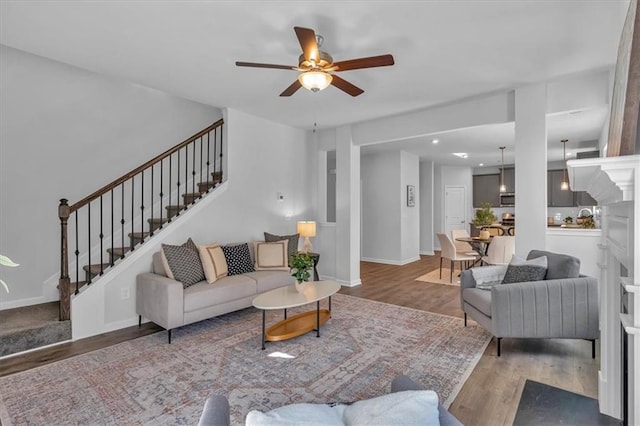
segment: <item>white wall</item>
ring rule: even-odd
[[[235,110],[228,110],[225,114],[228,148],[228,181],[221,188],[181,216],[177,221],[141,247],[123,264],[115,271],[117,275],[106,275],[73,300],[72,311],[73,338],[76,339],[135,324],[137,320],[135,309],[135,278],[138,273],[151,270],[151,254],[158,250],[161,243],[181,243],[190,237],[198,244],[217,242],[223,243],[258,240],[263,239],[263,231],[278,234],[295,234],[297,220],[314,219],[315,174],[307,165],[311,163],[315,151],[313,143],[308,142],[304,131],[264,120]],[[129,300],[120,300],[120,289],[124,287],[128,287],[132,296]],[[321,261],[318,269],[322,270],[322,261],[329,257],[320,249]],[[277,201],[278,191],[286,196],[283,201]]]
[[[467,214],[466,212],[467,223],[473,218],[472,197],[472,167],[462,167],[435,165],[434,206],[434,233],[444,232],[445,228],[444,217],[444,197],[445,187],[449,185],[462,186],[466,187],[466,196]],[[434,234],[435,246],[435,250],[440,250],[439,244]]]
[[[61,197],[73,203],[219,119],[223,115],[220,109],[174,97],[158,91],[103,76],[0,45],[0,199],[0,251],[21,265],[17,268],[1,268],[2,277],[10,286],[10,294],[0,292],[0,309],[57,300],[56,280],[59,274],[60,230],[57,208]],[[44,286],[45,280],[56,284]]]
[[[420,194],[419,161],[418,156],[402,151],[396,151],[362,156],[361,161],[362,195],[362,260],[391,264],[402,265],[419,259],[420,239]],[[407,185],[413,185],[415,189],[416,206],[407,207]]]
[[[375,262],[399,264],[402,258],[401,233],[402,229],[401,202],[403,198],[401,191],[401,170],[400,151],[362,156],[361,161],[362,197],[362,259]]]
[[[420,180],[420,254],[434,255],[434,240],[435,236],[434,225],[434,165],[433,161],[422,161],[419,166]]]

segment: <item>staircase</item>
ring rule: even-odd
[[[71,295],[80,293],[85,286],[89,286],[108,270],[114,268],[139,246],[147,241],[223,182],[223,120],[219,120],[211,125],[71,206],[66,199],[62,199],[58,208],[61,227],[61,269],[58,287],[60,295],[59,321],[69,320]],[[69,259],[71,253],[71,265]]]

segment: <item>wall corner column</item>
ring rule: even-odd
[[[360,275],[360,260],[361,256],[360,237],[361,205],[360,182],[360,147],[353,143],[350,125],[336,128],[336,261],[336,279],[338,283],[347,286],[356,286],[361,284]]]
[[[515,215],[518,224],[516,236],[516,253],[520,256],[525,257],[531,249],[545,249],[546,242],[547,190],[547,145],[546,126],[547,92],[546,84],[535,84],[516,89],[515,95]]]

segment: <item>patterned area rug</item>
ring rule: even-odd
[[[440,278],[440,269],[438,268],[425,274],[418,277],[414,280],[425,282],[448,285],[459,286],[459,276],[460,272],[457,268],[453,272],[453,277],[451,282],[450,279],[450,269],[443,267],[442,272],[442,278]]]
[[[166,425],[197,423],[205,400],[210,394],[223,394],[230,398],[232,424],[243,424],[247,412],[253,409],[265,411],[286,404],[301,402],[348,402],[388,393],[390,380],[398,374],[406,374],[429,389],[436,390],[445,406],[449,406],[478,361],[491,337],[473,322],[465,328],[461,319],[424,312],[340,294],[333,296],[333,317],[322,327],[320,339],[313,332],[288,341],[268,343],[265,351],[260,349],[261,316],[258,310],[250,308],[174,330],[172,345],[166,343],[166,333],[161,332],[0,379],[2,424],[143,424]],[[268,325],[282,318],[282,311],[267,313]],[[290,315],[309,306],[289,310]]]

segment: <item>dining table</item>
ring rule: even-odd
[[[477,263],[482,261],[482,257],[487,256],[487,250],[494,236],[490,236],[490,237],[486,239],[482,239],[479,237],[463,237],[455,238],[456,241],[465,242],[470,244],[473,248],[476,251],[480,254],[480,258],[475,261],[472,266],[477,264]]]

